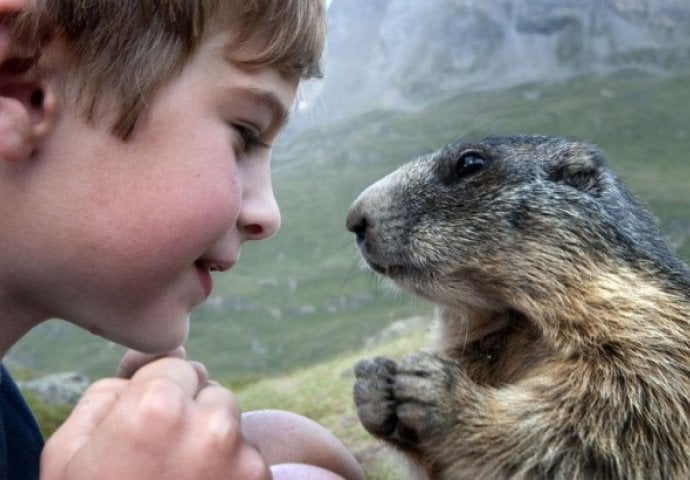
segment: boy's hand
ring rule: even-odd
[[[159,354],[148,354],[133,350],[127,350],[120,363],[117,370],[116,377],[120,378],[129,379],[143,366],[159,359],[169,357],[183,359],[187,359],[186,349],[181,346],[174,350]],[[203,364],[191,361],[191,364],[197,371],[200,377],[200,386],[208,379],[208,374]]]
[[[69,418],[47,442],[42,455],[41,476],[42,480],[143,479],[256,479],[266,480],[271,478],[268,466],[253,446],[245,441],[241,434],[239,405],[231,392],[219,386],[207,384],[205,376],[192,364],[180,358],[167,357],[148,363],[136,371],[130,379],[114,378],[98,381],[87,390]]]

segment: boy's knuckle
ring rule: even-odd
[[[231,450],[235,448],[237,443],[241,439],[239,422],[235,418],[224,411],[218,409],[207,414],[204,424],[209,443],[215,446],[219,446],[225,449],[230,448]]]
[[[145,422],[143,424],[151,427],[178,426],[184,422],[188,402],[180,388],[173,383],[164,379],[153,379],[143,386],[136,405],[136,416],[138,421]]]

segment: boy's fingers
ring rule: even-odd
[[[88,441],[102,421],[112,410],[120,395],[121,390],[126,386],[127,381],[119,379],[106,379],[94,383],[86,390],[66,421],[49,439],[53,447],[45,450],[59,462],[68,459]],[[42,462],[51,462],[54,458],[42,458]]]
[[[169,352],[158,354],[148,354],[132,350],[127,351],[120,362],[117,371],[116,376],[120,378],[131,378],[135,372],[145,365],[158,359],[168,357],[184,359],[186,358],[186,350],[181,346],[176,349]]]
[[[199,405],[210,408],[219,408],[224,410],[239,421],[241,414],[241,409],[239,403],[233,393],[227,389],[217,384],[208,384],[198,392],[196,399]]]
[[[145,365],[135,372],[131,379],[132,384],[145,384],[153,380],[168,380],[181,389],[189,398],[195,398],[200,388],[205,385],[208,379],[205,373],[205,369],[202,371],[199,364],[181,359],[177,358],[166,357],[154,361]]]
[[[210,445],[222,446],[228,455],[239,455],[244,444],[240,423],[240,411],[239,406],[233,395],[227,390],[219,386],[208,386],[201,389],[197,396],[196,403],[199,413],[198,420],[194,428],[199,432],[199,436],[203,436]]]

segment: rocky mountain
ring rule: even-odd
[[[576,75],[606,73],[616,69],[641,69],[660,72],[690,67],[690,1],[680,0],[333,0],[329,12],[329,37],[325,68],[326,72],[315,111],[321,120],[345,118],[348,114],[380,106],[396,109],[415,109],[462,89],[467,90],[510,87],[522,83],[564,79]]]

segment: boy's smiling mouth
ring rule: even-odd
[[[195,262],[195,265],[205,298],[209,297],[213,288],[213,281],[211,276],[211,272],[220,272],[228,270],[233,266],[233,262],[214,261],[210,260],[200,259]]]
[[[201,284],[205,299],[209,297],[213,287],[213,282],[212,278],[210,274],[210,268],[205,267],[200,262],[196,262],[195,264],[197,271],[198,276]]]

